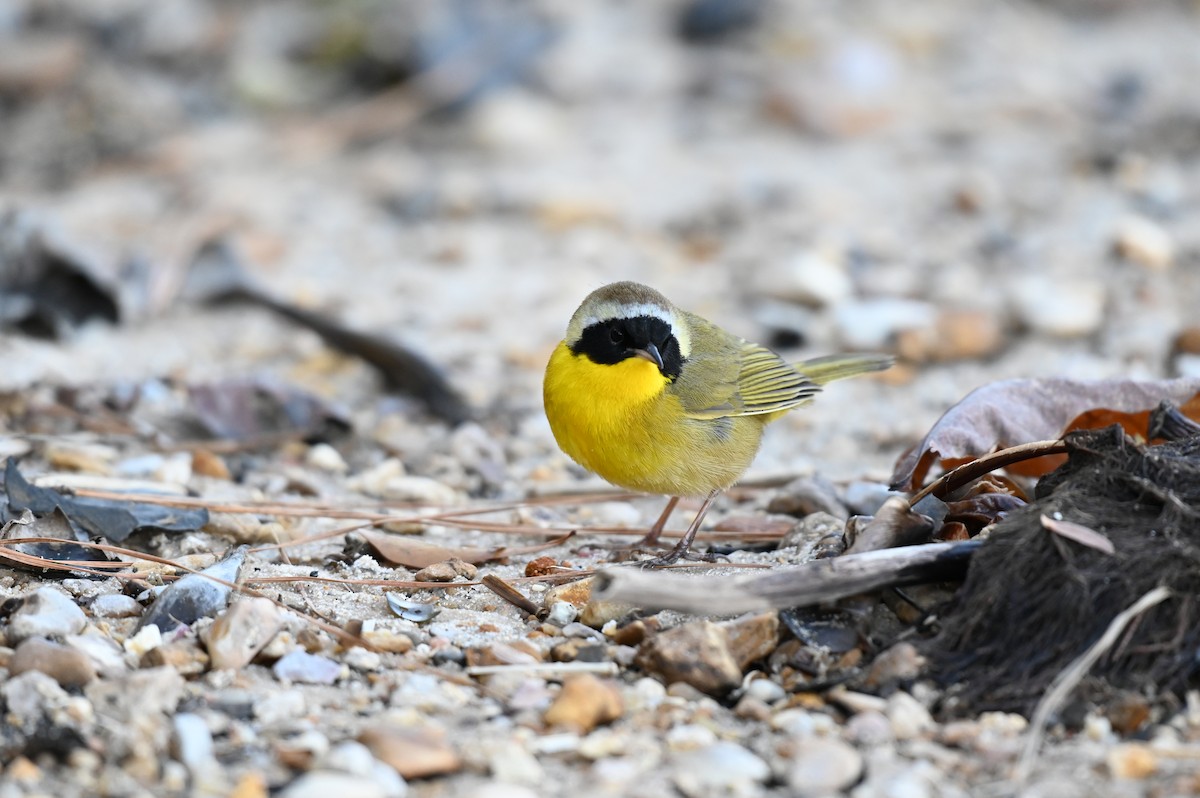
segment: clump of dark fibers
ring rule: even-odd
[[[1200,672],[1196,654],[1200,644],[1200,437],[1148,447],[1137,445],[1115,426],[1106,429],[1069,434],[1069,462],[1039,482],[1034,503],[998,524],[970,564],[968,577],[928,650],[934,677],[947,687],[946,713],[958,715],[993,709],[1030,713],[1055,676],[1099,639],[1115,616],[1159,584],[1170,588],[1172,596],[1133,621],[1111,649],[1096,664],[1081,689],[1097,699],[1107,687],[1131,690],[1173,703]],[[1084,525],[1111,539],[1114,555],[1050,532],[1040,521],[1043,515]]]

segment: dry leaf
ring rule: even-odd
[[[1043,514],[1040,519],[1042,526],[1051,532],[1086,546],[1110,555],[1115,554],[1115,547],[1111,540],[1103,534],[1086,526],[1072,522],[1053,518]]]
[[[1149,411],[1165,399],[1177,403],[1188,417],[1200,418],[1200,378],[1153,381],[1137,381],[1121,379],[1094,381],[1048,378],[999,381],[977,389],[947,411],[919,443],[900,458],[891,479],[893,490],[917,490],[935,461],[949,468],[1006,447],[1034,441],[1060,438],[1069,429],[1096,428],[1120,422],[1130,434],[1146,437]],[[1061,458],[1037,458],[1012,470],[1034,476],[1047,473],[1061,462]]]

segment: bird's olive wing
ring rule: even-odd
[[[793,408],[811,398],[821,389],[768,349],[736,337],[693,315],[690,328],[693,336],[691,351],[673,388],[689,417],[703,419],[772,413]]]

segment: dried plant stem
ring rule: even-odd
[[[915,505],[922,499],[930,494],[942,499],[955,490],[991,472],[1015,463],[1047,455],[1064,454],[1068,451],[1065,442],[1058,440],[1050,440],[1027,443],[1005,449],[979,458],[947,472],[918,492],[909,501],[910,507]]]
[[[1162,585],[1146,593],[1136,602],[1113,618],[1103,635],[1081,655],[1058,674],[1037,706],[1030,722],[1030,730],[1013,777],[1019,783],[1025,782],[1032,770],[1045,732],[1045,725],[1048,718],[1059,710],[1071,693],[1099,659],[1110,650],[1127,626],[1142,613],[1170,597],[1172,592]]]

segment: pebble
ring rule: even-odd
[[[845,525],[845,518],[821,511],[818,511],[805,516],[780,540],[779,549],[793,547],[806,548],[816,545],[819,541],[841,539],[844,533]]]
[[[1019,321],[1033,332],[1061,338],[1083,337],[1096,332],[1103,323],[1107,298],[1104,284],[1100,281],[1080,279],[1057,279],[1042,275],[1030,275],[1009,285],[1010,302]]]
[[[458,502],[459,496],[455,490],[431,478],[407,475],[403,465],[398,459],[391,458],[347,481],[347,487],[378,499],[401,502],[411,502],[439,506],[450,505]]]
[[[213,669],[239,669],[249,664],[283,626],[283,618],[275,603],[266,598],[242,596],[233,602],[227,610],[215,620],[208,631],[206,644]]]
[[[96,670],[90,659],[83,653],[73,648],[46,640],[42,638],[31,637],[24,640],[17,646],[8,665],[9,673],[13,676],[30,671],[38,671],[51,677],[61,686],[69,688],[81,687],[97,677]]]
[[[184,576],[161,592],[142,617],[139,627],[157,626],[162,632],[170,632],[181,626],[188,626],[201,618],[213,617],[227,605],[231,591],[230,586],[206,577],[212,577],[227,583],[235,583],[245,560],[247,548],[239,547],[223,559],[197,573]]]
[[[751,680],[745,690],[744,695],[767,704],[771,704],[784,698],[787,694],[786,690],[778,683],[768,678],[759,678]]]
[[[794,758],[788,763],[787,782],[794,795],[803,798],[822,796],[848,789],[862,777],[864,766],[863,758],[856,749],[836,739],[810,738],[799,744]]]
[[[209,669],[210,658],[195,637],[190,636],[169,642],[151,649],[141,656],[140,663],[143,667],[153,667],[166,666],[185,676],[194,676],[203,673]]]
[[[934,729],[935,723],[929,711],[919,702],[908,693],[900,691],[895,693],[887,699],[886,714],[891,724],[892,732],[898,741],[912,739]]]
[[[847,349],[875,351],[888,348],[902,331],[927,330],[933,327],[937,314],[932,305],[925,302],[905,299],[881,297],[842,303],[835,311],[834,322],[840,344]]]
[[[590,508],[590,518],[599,526],[626,527],[635,528],[642,524],[642,513],[632,504],[628,502],[600,502]]]
[[[94,617],[101,618],[123,618],[140,616],[143,610],[143,606],[133,598],[122,594],[105,594],[95,598],[91,604],[90,609]]]
[[[779,641],[779,616],[777,612],[772,611],[756,614],[749,614],[720,624],[721,629],[725,632],[728,649],[738,666],[743,671],[756,661],[766,658],[776,649]]]
[[[31,637],[63,637],[81,632],[87,624],[86,615],[72,599],[55,588],[44,587],[24,597],[23,603],[10,617],[7,629],[7,638],[10,646]]]
[[[477,567],[458,558],[452,558],[445,561],[434,563],[417,571],[413,576],[413,581],[424,582],[437,582],[441,583],[455,581],[459,576],[467,580],[474,580],[477,574]]]
[[[650,637],[639,646],[636,661],[637,665],[647,672],[658,676],[666,683],[683,682],[709,695],[721,695],[741,685],[742,670],[730,649],[727,634],[720,626],[710,621],[697,621],[685,624]]]
[[[6,679],[0,686],[0,695],[6,708],[5,718],[6,740],[12,738],[13,733],[51,735],[63,742],[76,738],[82,743],[83,732],[94,722],[94,711],[88,698],[71,696],[51,677],[38,671],[29,671]]]
[[[1106,758],[1106,763],[1110,773],[1115,779],[1144,779],[1154,774],[1159,768],[1158,756],[1152,748],[1144,744],[1138,743],[1123,743],[1114,746],[1107,751]]]
[[[838,305],[851,297],[854,291],[854,286],[843,259],[836,254],[817,249],[801,251],[788,261],[779,263],[762,271],[755,282],[761,293],[781,299],[818,309]]]
[[[842,492],[842,499],[852,515],[875,515],[885,502],[890,498],[903,495],[890,489],[886,484],[861,480],[857,480],[846,485]]]
[[[926,666],[926,659],[911,642],[900,642],[881,652],[872,663],[864,682],[864,687],[877,688],[916,679],[923,673]]]
[[[627,616],[637,608],[632,605],[618,602],[591,600],[583,608],[579,617],[580,622],[593,629],[600,629],[609,623],[617,621]]]
[[[587,605],[590,600],[594,577],[587,577],[571,582],[555,586],[546,591],[543,595],[543,606],[548,609],[556,602],[566,602],[577,608],[581,609]]]
[[[339,798],[389,798],[385,788],[370,778],[331,771],[312,771],[298,778],[278,793],[279,798],[328,798],[333,795]]]
[[[295,649],[280,659],[273,665],[272,670],[278,680],[296,683],[319,684],[329,685],[337,681],[342,671],[342,665],[322,655],[311,654],[301,649]]]
[[[206,449],[198,449],[192,452],[190,467],[195,474],[206,477],[226,481],[232,481],[233,475],[224,459],[218,455]]]
[[[857,713],[848,719],[846,723],[846,733],[848,738],[854,742],[865,747],[874,747],[883,745],[893,740],[894,736],[891,723],[886,715],[877,711],[870,710]]]
[[[541,784],[545,778],[544,770],[535,757],[517,740],[508,739],[489,746],[487,753],[487,763],[490,774],[501,782],[534,786]]]
[[[360,635],[363,639],[379,651],[391,653],[406,653],[413,648],[414,642],[411,634],[406,634],[403,622],[386,620],[368,619],[363,622]]]
[[[903,359],[917,363],[986,358],[1001,351],[1008,342],[1002,321],[996,314],[981,309],[973,310],[947,310],[939,313],[932,325],[899,330],[894,337],[894,348],[897,355]]]
[[[591,674],[572,674],[564,679],[561,691],[543,715],[543,720],[547,725],[560,727],[583,734],[587,733],[597,726],[611,722],[621,717],[625,710],[623,698],[617,683],[611,680],[603,680]]]
[[[139,658],[163,644],[162,632],[157,625],[150,625],[142,628],[135,634],[124,641],[125,650]]]
[[[253,704],[253,715],[263,726],[271,726],[303,716],[307,711],[307,703],[304,693],[298,689],[290,689],[267,695]]]
[[[766,782],[771,774],[769,766],[762,759],[745,748],[732,742],[720,741],[707,746],[673,755],[671,763],[671,777],[677,788],[689,798],[702,798],[713,795],[745,795],[753,792],[755,786]]]
[[[349,470],[349,466],[337,449],[326,443],[321,442],[310,447],[305,456],[305,463],[309,466],[333,474],[344,474]]]
[[[342,659],[345,664],[355,670],[366,673],[379,671],[382,667],[382,658],[380,653],[360,647],[354,647],[345,652]]]
[[[659,706],[667,697],[666,687],[660,682],[650,677],[643,677],[636,681],[629,692],[629,709],[634,710],[652,710]]]
[[[824,513],[843,520],[849,517],[849,510],[839,497],[836,487],[827,479],[817,476],[799,478],[787,484],[771,499],[766,508],[768,513],[779,513],[804,518],[816,513]]]
[[[696,723],[684,723],[670,728],[665,736],[665,741],[669,750],[678,752],[685,751],[691,751],[713,745],[718,741],[715,731],[707,726]]]
[[[357,741],[346,740],[321,755],[317,763],[317,769],[324,771],[336,771],[370,779],[384,790],[384,794],[392,798],[401,798],[408,793],[407,783],[392,767],[376,759],[367,747]]]
[[[465,793],[464,798],[541,798],[546,794],[524,786],[495,781],[483,784],[467,793]]]
[[[462,768],[462,761],[441,730],[433,727],[402,726],[386,723],[377,723],[364,729],[356,739],[369,749],[376,758],[392,767],[404,779],[420,778],[456,772]]]
[[[1141,216],[1128,216],[1118,221],[1113,240],[1113,248],[1117,255],[1139,265],[1158,271],[1163,271],[1172,265],[1175,254],[1175,246],[1169,233],[1160,224]]]
[[[572,603],[565,601],[554,601],[549,607],[546,618],[546,622],[558,627],[565,627],[574,622],[579,616],[579,611]]]
[[[86,633],[81,635],[72,635],[64,638],[64,643],[88,657],[99,674],[107,678],[120,675],[129,669],[123,654],[123,649],[110,638],[99,633],[93,634]]]
[[[172,718],[174,755],[186,767],[192,778],[192,794],[203,795],[214,795],[223,794],[229,788],[224,777],[222,767],[215,757],[215,749],[212,734],[203,718],[193,713],[182,712]]]

